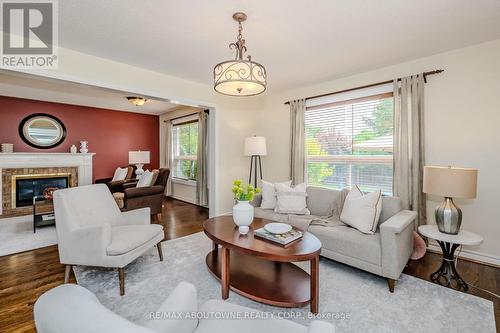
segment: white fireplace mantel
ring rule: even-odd
[[[78,185],[87,185],[92,184],[92,160],[95,153],[74,153],[59,153],[25,152],[19,152],[15,153],[0,153],[0,176],[2,173],[2,168],[34,168],[57,167],[78,167]],[[2,197],[2,177],[0,177],[0,216],[2,213],[2,207],[1,203]]]

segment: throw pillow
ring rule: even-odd
[[[306,191],[307,185],[304,183],[297,185],[293,188],[284,184],[277,183],[275,184],[277,199],[276,207],[274,212],[288,214],[304,215],[308,215],[311,213],[307,208],[306,199],[307,195]]]
[[[379,190],[369,193],[363,194],[356,184],[346,196],[343,208],[339,219],[344,223],[355,228],[361,232],[367,234],[374,234],[377,228],[381,212],[382,206],[381,191]]]
[[[136,187],[148,187],[152,185],[153,175],[154,175],[152,171],[146,170],[141,176],[138,182],[137,183]]]
[[[153,172],[153,176],[151,182],[151,186],[155,185],[159,175],[159,170],[157,169],[153,169],[152,174]]]
[[[275,185],[277,184],[281,184],[285,185],[289,187],[291,184],[291,179],[290,181],[275,183],[270,182],[262,180],[262,186],[261,191],[262,195],[262,199],[260,208],[265,209],[275,209],[277,200],[276,197],[276,192]]]
[[[125,180],[128,172],[128,168],[122,168],[118,167],[115,171],[113,176],[112,181],[118,181]]]

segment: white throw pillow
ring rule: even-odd
[[[148,187],[152,185],[153,176],[153,172],[152,172],[148,170],[141,175],[137,183],[136,187]]]
[[[364,194],[361,192],[357,185],[355,185],[346,196],[343,208],[341,213],[340,220],[344,223],[359,230],[360,232],[368,234],[374,234],[377,228],[382,206],[381,191],[379,190],[370,193]]]
[[[260,208],[265,209],[275,209],[277,200],[276,197],[276,192],[275,185],[278,184],[283,184],[287,186],[291,186],[291,180],[289,181],[276,183],[272,183],[267,181],[262,180],[262,186],[261,191],[262,195],[262,199]]]
[[[125,180],[128,172],[128,168],[122,168],[118,167],[115,171],[113,176],[112,181],[118,181]]]
[[[276,207],[274,212],[288,214],[304,215],[308,215],[311,213],[307,208],[306,200],[307,194],[306,190],[307,186],[305,182],[294,187],[293,188],[284,184],[277,183],[275,184],[277,199]]]

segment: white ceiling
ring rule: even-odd
[[[253,59],[265,65],[268,71],[269,91],[300,86],[306,84],[335,78],[482,42],[500,38],[500,0],[295,0],[188,0],[176,1],[154,0],[141,1],[133,0],[59,0],[60,45],[72,49],[203,83],[211,84],[213,67],[217,62],[233,58],[227,44],[235,40],[237,26],[231,17],[233,12],[240,10],[248,13],[248,21],[244,23],[244,36]]]
[[[31,99],[45,101],[77,105],[131,112],[159,115],[172,111],[180,107],[180,105],[152,98],[147,98],[147,102],[142,106],[136,106],[130,103],[126,98],[128,96],[136,96],[135,94],[75,83],[4,71],[0,71],[0,94],[6,96]]]

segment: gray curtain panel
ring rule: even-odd
[[[200,111],[198,114],[198,137],[197,160],[197,172],[196,195],[196,201],[198,205],[204,206],[208,205],[208,183],[207,172],[208,150],[208,124],[207,113],[204,111]]]
[[[172,172],[172,168],[173,164],[172,159],[173,154],[172,149],[172,123],[170,120],[166,120],[165,123],[165,161],[163,161],[164,165],[164,167],[170,169],[171,173],[166,185],[165,195],[167,195],[167,196],[172,194],[172,190],[171,181],[173,175]]]
[[[300,99],[298,100],[290,101],[291,136],[290,140],[291,158],[291,175],[292,183],[296,185],[304,182],[306,178],[307,167],[306,166],[306,157],[305,134],[305,117],[306,103],[305,99]]]
[[[402,78],[401,81],[394,80],[394,96],[395,122],[394,135],[394,166],[393,189],[394,195],[400,197],[403,203],[403,208],[413,210],[418,213],[415,228],[426,223],[426,208],[425,195],[422,191],[423,182],[424,150],[424,125],[423,121],[424,113],[424,74],[420,74]]]

